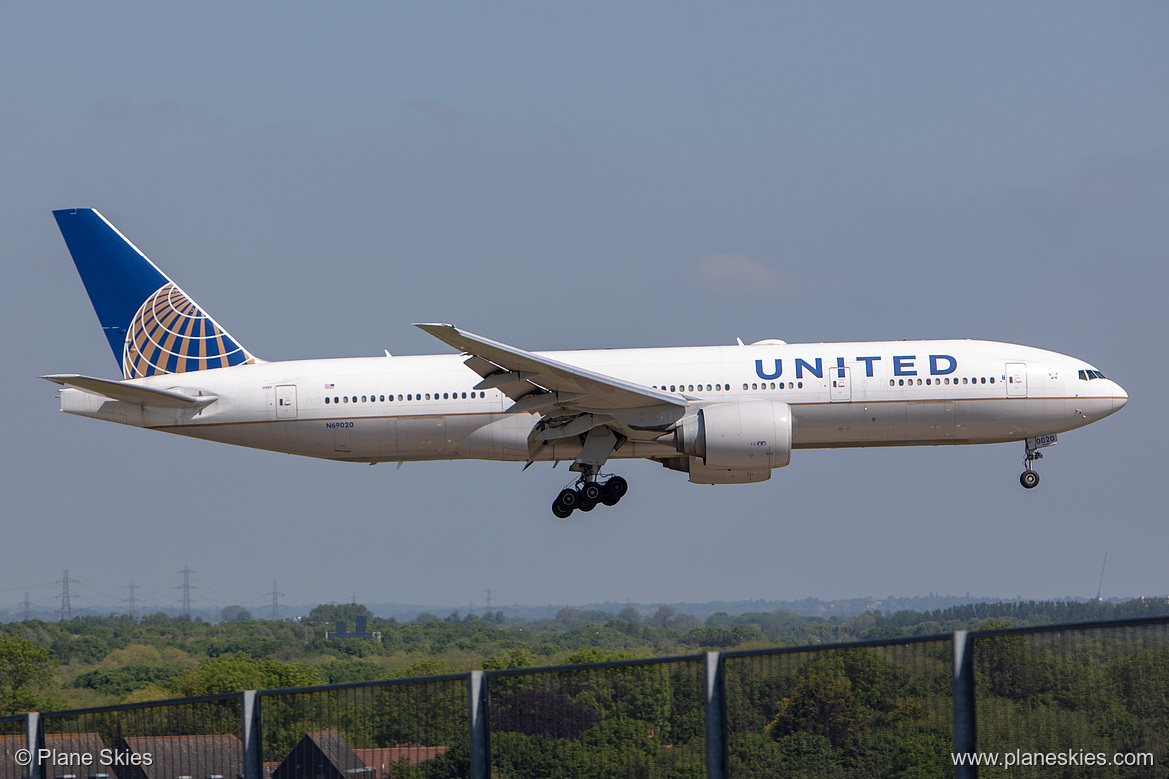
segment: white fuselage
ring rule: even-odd
[[[1067,431],[1103,418],[1123,406],[1128,397],[1117,383],[1085,372],[1095,370],[1083,361],[1053,352],[1013,344],[964,340],[803,344],[766,342],[750,345],[548,352],[542,356],[687,398],[692,406],[756,399],[780,400],[792,406],[793,448],[995,443]],[[220,442],[313,457],[366,462],[470,458],[523,461],[529,459],[529,434],[540,417],[534,413],[505,413],[514,402],[497,389],[473,390],[482,378],[463,364],[465,356],[453,354],[270,362],[136,379],[129,383],[218,397],[201,408],[158,408],[111,400],[71,388],[61,390],[62,411]],[[666,458],[678,453],[656,431],[632,437],[612,456]],[[536,460],[573,460],[581,445],[560,443],[539,450]]]

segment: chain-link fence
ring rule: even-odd
[[[424,776],[468,776],[470,751],[467,674],[416,680],[398,680],[260,693],[262,761],[274,779],[293,779],[339,775],[367,776],[372,779]]]
[[[779,776],[811,777],[942,776],[949,772],[952,739],[951,680],[951,640],[935,639],[849,645],[818,649],[779,650],[763,653],[730,653],[725,659],[729,775],[738,779],[761,779]]]
[[[1169,624],[1163,622],[1071,626],[1055,629],[1001,631],[973,636],[978,751],[1000,757],[1000,763],[1010,761],[1011,777],[1052,777],[1052,756],[1062,777],[1166,777],[1169,773],[1167,746],[1169,742]],[[987,775],[1006,774],[1005,765],[983,771]]]
[[[630,661],[541,670],[504,671],[492,673],[488,681],[491,776],[509,779],[556,777],[587,779],[609,777],[701,777],[705,775],[704,656],[657,661]]]
[[[534,669],[511,669],[412,679],[257,692],[0,718],[0,779],[399,779],[609,777],[721,779],[981,776],[1050,777],[1169,777],[1169,619],[1014,630],[999,630],[855,644],[733,652]]]
[[[24,715],[0,717],[0,779],[25,779],[28,774],[27,767],[22,765],[17,754],[18,750],[26,749],[28,745],[28,718]]]
[[[242,694],[230,694],[199,698],[44,714],[40,718],[38,749],[44,750],[40,763],[43,779],[64,779],[71,777],[94,779],[147,779],[151,777],[206,779],[213,777],[232,778],[244,775],[244,757],[241,739]]]

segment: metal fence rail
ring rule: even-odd
[[[955,764],[966,753],[1013,762],[1011,776],[1168,777],[1169,766],[1169,618],[1162,618],[853,643],[552,667],[483,671],[434,677],[266,691],[0,718],[0,779],[380,779],[662,777],[717,779],[978,776],[979,766]],[[983,775],[1006,775],[1000,763]]]

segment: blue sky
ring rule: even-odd
[[[122,599],[133,581],[161,607],[177,604],[181,567],[194,568],[208,604],[247,602],[278,585],[290,603],[348,599],[465,605],[492,589],[497,604],[915,595],[934,592],[1032,598],[1094,595],[1106,550],[1105,595],[1165,595],[1166,508],[1161,493],[1166,257],[1169,240],[1168,10],[1162,3],[616,4],[58,4],[12,3],[0,10],[0,307],[6,421],[0,451],[6,539],[0,545],[0,605],[30,598],[49,608],[66,567],[93,603]],[[268,359],[446,351],[410,322],[443,320],[527,349],[713,344],[773,337],[802,341],[969,337],[1024,343],[1085,358],[1125,385],[1132,399],[1120,415],[1063,437],[1042,464],[1043,485],[1029,493],[1017,485],[1023,446],[800,452],[765,485],[702,488],[647,462],[620,465],[633,489],[620,508],[558,523],[548,510],[568,471],[497,463],[335,464],[191,441],[62,415],[42,374],[69,371],[114,377],[116,368],[49,211],[74,205],[98,208],[254,353]]]

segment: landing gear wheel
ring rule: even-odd
[[[595,505],[602,500],[603,494],[601,486],[594,482],[588,482],[581,487],[580,494],[582,507],[589,504]]]
[[[557,518],[566,519],[570,517],[573,511],[573,508],[564,507],[558,499],[552,503],[552,512]]]
[[[603,486],[603,494],[601,500],[607,506],[611,506],[616,505],[619,501],[628,491],[628,482],[623,478],[619,476],[612,476],[607,480]]]
[[[1027,470],[1022,473],[1020,477],[1020,482],[1023,487],[1027,489],[1032,489],[1036,487],[1040,481],[1040,477],[1037,471],[1031,470]]]
[[[567,510],[569,514],[575,509],[581,506],[580,495],[577,491],[570,489],[565,489],[560,492],[553,506],[559,505],[562,510]]]

